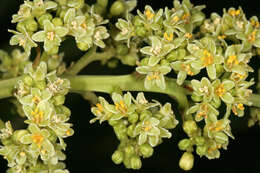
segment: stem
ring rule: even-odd
[[[66,73],[68,75],[74,75],[78,74],[81,70],[89,64],[94,61],[103,60],[107,60],[111,58],[115,55],[115,51],[113,47],[107,48],[104,52],[100,53],[97,53],[96,51],[96,47],[93,47],[74,64]]]
[[[80,76],[65,76],[70,80],[71,84],[71,92],[88,91],[102,92],[111,94],[112,92],[120,90],[121,91],[139,91],[154,92],[167,94],[176,99],[179,104],[180,108],[185,109],[188,105],[188,101],[186,95],[186,90],[178,85],[176,83],[175,79],[166,78],[166,89],[164,90],[157,87],[153,87],[150,89],[145,89],[144,84],[144,78],[139,78],[135,75],[131,74],[131,75],[109,76],[88,76],[84,75]]]
[[[18,82],[17,81],[21,79],[21,77],[15,77],[17,78],[13,78],[4,80],[0,80],[0,99],[9,97],[13,96],[14,85]]]
[[[260,108],[260,95],[258,94],[252,94],[251,98],[250,96],[250,101],[252,102],[252,106],[254,106]]]

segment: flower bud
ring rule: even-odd
[[[160,65],[163,66],[168,66],[170,64],[168,60],[164,59],[162,61],[161,59]]]
[[[203,97],[204,96],[199,96],[193,93],[192,92],[191,98],[194,102],[198,102],[202,101]]]
[[[219,108],[221,104],[221,100],[219,99],[214,99],[209,103],[212,105],[216,108]]]
[[[187,120],[189,121],[185,121],[183,125],[183,129],[187,135],[188,134],[190,136],[196,132],[197,132],[198,128],[196,122],[192,120]]]
[[[118,0],[114,2],[110,8],[110,14],[113,16],[117,16],[121,14],[125,11],[124,3],[122,1]]]
[[[147,110],[145,110],[141,112],[140,117],[140,121],[142,121],[147,118],[151,116],[151,112]]]
[[[97,4],[101,5],[102,7],[106,7],[108,3],[108,0],[97,0]]]
[[[191,170],[193,166],[194,162],[194,155],[193,157],[192,153],[188,152],[185,152],[182,156],[179,162],[179,164],[180,168],[181,168],[186,171]]]
[[[95,13],[100,14],[102,14],[104,11],[104,7],[103,6],[99,4],[95,4],[94,7]]]
[[[169,62],[172,62],[177,60],[178,58],[178,54],[177,50],[174,50],[170,52],[166,57]]]
[[[134,114],[130,114],[128,117],[128,120],[130,123],[135,124],[138,120],[139,117],[137,113],[132,113]]]
[[[17,142],[20,142],[21,138],[25,135],[29,134],[30,133],[26,130],[16,130],[12,136],[12,138],[15,142],[19,143]]]
[[[196,151],[197,154],[201,157],[206,154],[207,150],[207,147],[205,146],[197,146]]]
[[[135,26],[142,26],[143,24],[143,22],[141,18],[139,17],[141,16],[135,16],[133,20],[134,27]]]
[[[219,143],[223,144],[227,142],[228,142],[228,136],[222,132],[217,132],[215,138],[216,142]]]
[[[116,46],[116,53],[119,55],[126,55],[128,53],[128,49],[127,45],[123,44],[120,44]]]
[[[25,24],[26,30],[33,32],[37,30],[38,28],[38,23],[33,19],[29,19],[27,20],[26,20]]]
[[[59,49],[59,47],[58,46],[54,46],[47,52],[49,55],[53,55],[58,53]]]
[[[90,47],[90,45],[83,42],[79,42],[78,41],[77,46],[81,51],[87,51]]]
[[[65,96],[63,95],[58,95],[56,96],[55,96],[52,98],[54,102],[53,104],[57,106],[59,105],[63,105],[65,101]]]
[[[256,54],[259,55],[260,55],[260,48],[256,48]]]
[[[131,137],[134,137],[134,130],[136,126],[137,125],[131,124],[133,125],[128,126],[127,131],[127,135]]]
[[[203,22],[205,18],[205,14],[201,12],[198,12],[194,13],[191,17],[192,24],[193,22],[195,26],[200,26]]]
[[[224,69],[223,65],[217,64],[216,64],[215,68],[216,66],[216,71],[217,77],[220,77],[224,71]]]
[[[51,21],[53,17],[52,16],[50,13],[45,13],[45,14],[39,17],[38,19],[38,23],[39,23],[41,28],[43,28],[44,25],[43,24],[44,20],[50,20]]]
[[[195,141],[196,145],[203,145],[205,143],[205,139],[203,137],[199,136],[195,138]]]
[[[134,154],[135,152],[134,147],[130,145],[128,147],[127,145],[124,149],[125,154],[126,156],[130,156]]]
[[[145,37],[147,33],[146,28],[145,30],[144,26],[137,26],[135,29],[135,31],[136,35],[141,37]]]
[[[29,86],[32,86],[33,84],[33,79],[28,75],[24,75],[23,79],[22,79],[25,84]]]
[[[16,26],[16,30],[20,32],[24,32],[25,27],[25,23],[23,22],[19,22]]]
[[[130,158],[130,164],[132,169],[140,169],[142,165],[140,158],[138,156],[134,156]]]
[[[122,151],[117,150],[112,154],[112,158],[111,156],[113,162],[116,164],[118,164],[122,163],[123,159],[124,159],[124,155]]]
[[[56,26],[63,26],[63,22],[61,18],[56,17],[52,19],[52,23]]]
[[[154,151],[152,147],[148,144],[142,144],[139,149],[141,150],[139,150],[144,158],[147,158],[152,156],[153,155],[153,151]]]
[[[180,150],[184,150],[184,151],[191,147],[191,141],[188,139],[182,139],[178,144],[178,146]]]
[[[44,90],[46,88],[46,84],[45,81],[37,81],[35,84],[35,86],[41,90]]]

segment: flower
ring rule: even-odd
[[[135,35],[134,30],[135,29],[133,25],[129,19],[127,17],[127,20],[122,19],[118,19],[118,22],[115,24],[118,29],[120,29],[121,32],[116,35],[115,40],[119,41],[123,40],[127,40],[128,48],[130,44],[130,41],[131,37]]]
[[[191,81],[192,87],[194,91],[193,93],[198,96],[202,96],[203,97],[203,101],[208,102],[210,102],[212,99],[214,95],[214,89],[211,83],[208,79],[209,78],[203,77],[201,80],[201,82],[197,80],[193,80]]]
[[[140,66],[136,68],[136,71],[141,74],[147,74],[145,80],[144,85],[146,89],[149,89],[156,84],[156,86],[162,89],[165,89],[166,87],[164,76],[165,75],[171,71],[171,68],[168,66],[161,66],[157,65],[152,67],[148,66]]]
[[[229,80],[225,80],[222,82],[218,79],[216,79],[212,84],[214,88],[214,95],[213,99],[217,102],[220,102],[218,101],[221,97],[221,101],[222,100],[226,103],[232,103],[234,102],[234,98],[230,92],[231,89],[234,88],[235,84],[233,81]]]
[[[31,48],[33,47],[37,47],[37,44],[33,41],[31,37],[25,29],[24,27],[22,32],[18,32],[13,30],[7,30],[10,32],[14,34],[11,38],[10,41],[10,45],[18,45],[23,47],[28,57],[29,57],[29,56],[31,52]]]
[[[41,63],[37,66],[36,70],[34,69],[33,68],[32,63],[30,63],[25,67],[24,72],[25,74],[29,74],[32,79],[36,81],[43,81],[45,79],[47,72],[47,66],[45,62],[39,62]]]
[[[55,26],[48,20],[44,20],[43,25],[44,23],[44,30],[42,31],[38,31],[37,33],[33,34],[32,39],[37,42],[44,42],[44,50],[48,52],[55,48],[59,46],[62,40],[61,38],[67,35],[68,31],[68,29],[64,27],[59,26]],[[57,53],[56,51],[55,53]]]
[[[151,46],[147,46],[140,49],[140,52],[147,55],[150,55],[148,63],[149,66],[155,66],[161,59],[162,58],[167,55],[170,51],[174,49],[174,45],[172,44],[166,44],[162,43],[160,39],[159,38],[155,36],[152,36],[148,38],[151,40]]]
[[[216,65],[218,64],[222,64],[224,60],[223,56],[217,53],[216,48],[216,46],[214,40],[208,37],[205,37],[201,39],[200,42],[192,43],[188,44],[187,48],[192,55],[193,56],[197,58],[191,63],[191,67],[192,67],[195,69],[200,70],[206,67],[207,73],[210,79],[215,79],[216,77]]]
[[[104,44],[103,40],[108,38],[109,36],[108,32],[107,31],[106,27],[102,26],[97,26],[99,27],[96,27],[94,32],[93,39],[94,44],[102,48],[105,48],[105,42]]]
[[[25,135],[21,138],[21,142],[24,144],[30,144],[29,148],[29,152],[33,155],[34,158],[36,158],[40,155],[42,160],[49,160],[47,159],[55,155],[55,152],[53,144],[52,144],[48,138],[50,135],[49,131],[46,129],[41,129],[35,124],[30,124],[28,128],[28,129],[30,132],[30,134]]]

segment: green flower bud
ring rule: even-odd
[[[123,159],[124,159],[124,155],[122,151],[117,150],[112,154],[112,158],[111,156],[113,162],[116,164],[118,164],[122,163]]]
[[[144,158],[147,158],[152,156],[153,155],[153,151],[154,151],[152,147],[148,144],[142,144],[139,149],[139,150]]]
[[[127,145],[124,149],[124,151],[125,155],[129,157],[130,156],[134,154],[135,152],[134,147],[130,145],[128,147]]]
[[[216,142],[223,144],[227,142],[228,142],[228,136],[222,132],[217,132],[215,136],[215,137]]]
[[[103,6],[99,4],[95,4],[94,7],[95,12],[98,14],[102,14],[104,11],[104,7]]]
[[[130,157],[125,157],[123,161],[124,165],[127,169],[130,169],[131,167],[130,161]]]
[[[16,30],[20,32],[24,32],[25,24],[24,22],[19,22],[16,26]]]
[[[150,57],[146,57],[142,59],[140,63],[141,66],[146,66],[148,64],[149,58]]]
[[[193,166],[194,162],[194,155],[193,157],[192,153],[188,152],[185,152],[182,156],[179,162],[179,164],[180,168],[181,168],[186,171],[191,170]]]
[[[134,133],[135,125],[133,124],[129,126],[128,125],[127,132],[128,136],[133,137],[134,137]]]
[[[174,50],[170,52],[166,57],[169,62],[172,62],[178,60],[178,54],[177,50]]]
[[[163,66],[168,66],[170,64],[168,60],[164,59],[162,60],[161,60],[160,64]]]
[[[58,53],[59,49],[59,47],[58,46],[54,46],[47,52],[49,55],[53,55]]]
[[[139,17],[141,16],[135,16],[133,20],[133,24],[136,26],[142,26],[143,24],[143,22],[141,18]]]
[[[200,157],[206,154],[207,151],[207,147],[205,146],[197,146],[196,151],[196,152]]]
[[[111,119],[108,120],[109,125],[114,126],[118,124],[119,124],[120,121]]]
[[[126,55],[128,53],[128,49],[127,45],[123,44],[118,44],[116,47],[116,53],[119,55]]]
[[[63,22],[61,18],[56,17],[52,19],[52,23],[56,26],[63,26]]]
[[[116,59],[111,59],[113,60],[109,60],[109,62],[107,64],[109,68],[116,68],[118,64],[118,60]]]
[[[180,48],[176,51],[178,51],[178,60],[180,60],[184,59],[184,58],[186,55],[186,50],[184,48]],[[185,42],[185,44],[186,44],[186,43]]]
[[[145,110],[141,112],[140,117],[140,121],[142,121],[147,118],[151,116],[151,112],[147,110]]]
[[[22,81],[23,79],[23,81],[26,85],[31,86],[33,85],[33,79],[28,75],[24,75]]]
[[[203,137],[199,136],[195,138],[195,141],[196,145],[203,145],[205,143],[205,139]]]
[[[124,56],[121,60],[123,64],[131,66],[135,66],[136,64],[137,59],[136,58],[135,56],[128,54]]]
[[[219,108],[221,104],[221,100],[219,99],[214,99],[209,103],[212,105],[216,108]]]
[[[135,31],[136,35],[141,37],[145,37],[147,33],[146,29],[142,26],[137,26],[135,29]]]
[[[202,101],[203,97],[204,96],[199,96],[193,93],[192,92],[191,98],[194,102],[198,102]]]
[[[217,64],[215,65],[216,69],[217,78],[221,76],[223,74],[224,70],[224,69],[223,65]]]
[[[134,114],[130,114],[128,117],[128,120],[130,123],[135,124],[138,120],[139,117],[137,113],[132,113]]]
[[[134,156],[130,158],[130,162],[132,170],[133,169],[140,169],[142,165],[141,159],[137,156]]]
[[[32,32],[37,31],[38,27],[38,24],[33,18],[31,19],[26,20],[25,24],[26,30],[31,31]]]
[[[83,42],[79,42],[78,41],[77,46],[81,51],[86,51],[91,47],[89,45]]]
[[[45,14],[39,17],[38,19],[38,23],[39,23],[41,28],[43,28],[44,24],[43,26],[43,21],[46,20],[50,20],[51,21],[53,17],[52,16],[50,13],[45,13]]]
[[[12,140],[13,140],[18,143],[19,141],[20,143],[21,138],[25,135],[29,134],[30,133],[26,130],[16,130],[12,136]]]
[[[189,121],[185,121],[183,125],[183,129],[187,135],[188,134],[190,136],[196,132],[197,132],[198,128],[196,122],[192,120],[187,120]]]
[[[101,5],[102,7],[106,7],[108,3],[108,0],[97,0],[97,4]]]
[[[110,8],[110,14],[113,16],[117,16],[121,14],[125,11],[124,3],[122,1],[118,0],[114,2]]]
[[[114,133],[116,134],[116,135],[119,140],[123,140],[127,139],[127,133],[124,131],[119,131]]]
[[[60,64],[60,60],[56,58],[51,58],[47,61],[48,65],[48,69],[52,71],[53,70],[55,70]]]
[[[191,21],[195,24],[193,25],[198,26],[202,25],[203,22],[205,18],[205,14],[201,12],[197,12],[191,16]]]
[[[55,105],[59,106],[57,105],[63,105],[65,101],[65,96],[63,95],[59,95],[55,96],[52,98],[54,102],[54,106]]]
[[[46,84],[45,81],[37,81],[35,84],[35,86],[41,90],[44,90],[46,88]]]
[[[191,143],[190,139],[182,139],[178,144],[178,146],[180,150],[184,150],[184,151],[190,148],[191,147]]]

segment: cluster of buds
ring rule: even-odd
[[[172,136],[168,129],[173,129],[178,123],[172,110],[169,102],[162,106],[160,103],[156,102],[149,103],[144,97],[143,93],[138,93],[138,94],[135,100],[129,92],[123,95],[123,96],[117,93],[112,93],[112,99],[115,104],[110,104],[103,98],[99,96],[99,101],[94,108],[92,106],[92,112],[96,117],[89,122],[94,123],[97,119],[101,123],[106,120],[112,126],[117,137],[120,141],[120,144],[117,149],[112,156],[112,160],[117,164],[123,163],[126,168],[140,169],[142,164],[140,157],[146,158],[152,156],[153,152],[153,148],[161,143],[163,138],[169,138]]]

